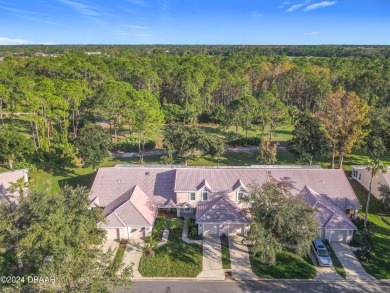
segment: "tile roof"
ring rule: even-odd
[[[175,201],[175,195],[173,189],[175,178],[176,169],[166,168],[130,167],[113,167],[111,168],[100,168],[96,175],[91,189],[90,196],[91,202],[97,200],[99,206],[104,207],[123,194],[128,191],[136,185],[137,185],[159,206],[163,206],[171,200]]]
[[[305,186],[300,193],[300,195],[306,204],[315,208],[316,209],[315,216],[319,224],[319,227],[325,229],[340,229],[357,230],[356,226],[352,222],[340,208],[329,200],[324,196],[319,194],[308,186]]]
[[[0,173],[0,199],[4,199],[14,201],[14,199],[18,197],[19,195],[18,191],[11,193],[9,189],[11,184],[9,183],[13,183],[22,178],[28,173],[28,169],[19,169],[21,170],[16,170],[4,172]]]
[[[224,168],[219,169],[207,168],[176,168],[175,191],[193,191],[197,190],[197,186],[205,179],[213,188],[213,192],[224,193],[229,193],[235,190],[239,179],[244,186],[250,186],[253,184],[257,184],[261,185],[267,181],[274,182],[284,182],[293,194],[298,195],[305,185],[310,186],[315,190],[326,197],[341,208],[351,208],[360,209],[361,206],[343,170],[338,169],[298,168],[278,168],[274,167],[269,169],[263,168],[234,168],[230,169]]]
[[[119,227],[126,226],[152,226],[154,222],[157,211],[157,207],[148,196],[144,193],[140,187],[136,185],[136,186],[113,201],[103,209],[103,213],[108,222],[101,225],[101,227],[117,227],[117,225],[122,224]]]
[[[227,223],[248,223],[251,221],[249,216],[245,215],[242,209],[233,202],[226,196],[220,196],[209,201],[198,205],[196,211],[196,223]]]

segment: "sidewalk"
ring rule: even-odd
[[[168,218],[166,221],[166,225],[164,229],[163,236],[161,241],[158,245],[159,248],[161,246],[167,244],[169,235],[169,229],[170,221]]]
[[[205,236],[203,242],[203,271],[195,278],[198,280],[225,280],[225,275],[224,271],[222,268],[221,247],[220,240],[218,235],[213,235],[211,236]]]
[[[190,244],[202,244],[202,240],[192,240],[188,238],[188,222],[187,224],[188,219],[186,217],[184,220],[182,235],[182,240],[187,243]]]

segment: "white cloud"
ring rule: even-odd
[[[60,0],[62,3],[74,9],[79,13],[86,16],[95,16],[99,15],[98,11],[93,7],[83,3],[69,0]]]
[[[337,3],[337,1],[321,1],[323,2],[316,3],[309,5],[303,9],[305,10],[303,11],[310,11],[331,6]]]
[[[305,1],[300,3],[291,5],[286,11],[287,12],[292,12],[310,4],[311,1],[312,3],[312,0],[305,0]]]
[[[312,35],[312,36],[320,34],[320,32],[316,31],[312,31],[314,32],[305,32],[304,35]]]
[[[27,44],[31,44],[33,43],[25,39],[20,39],[4,37],[0,37],[0,45],[18,45]]]
[[[263,14],[257,11],[252,11],[251,14],[252,17],[261,17]]]
[[[283,8],[287,5],[291,3],[290,1],[285,1],[285,2],[278,6],[276,7],[280,8]]]

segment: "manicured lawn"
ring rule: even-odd
[[[371,255],[368,257],[361,257],[358,255],[360,261],[367,272],[378,279],[390,279],[390,225],[381,218],[390,216],[382,211],[381,201],[372,196],[369,209],[368,220],[374,224],[375,224],[375,228],[373,232],[372,247]],[[362,206],[361,214],[364,215],[368,192],[360,184],[355,181],[351,181],[351,184]]]
[[[341,277],[346,278],[346,273],[344,269],[339,260],[335,254],[332,248],[329,244],[326,244],[327,249],[331,257],[333,265],[336,271]]]
[[[181,240],[180,236],[171,232],[169,235],[169,240],[167,244],[157,248],[155,256],[142,256],[139,266],[139,271],[143,277],[196,277],[202,270],[202,245],[194,244],[188,244]]]
[[[287,251],[282,252],[277,254],[276,264],[272,266],[262,263],[258,257],[251,253],[250,258],[252,270],[257,276],[261,278],[272,279],[312,279],[316,276],[316,271],[315,267],[312,263],[310,257],[303,258],[299,257],[292,253]]]
[[[226,236],[225,238],[221,237],[221,247],[222,265],[223,269],[230,269],[231,267],[230,254],[229,250],[228,237]]]

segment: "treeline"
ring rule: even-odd
[[[232,45],[195,45],[130,45],[11,45],[0,47],[0,56],[34,56],[35,53],[56,54],[62,54],[70,52],[84,53],[85,52],[101,52],[112,57],[126,56],[134,52],[138,54],[155,54],[166,53],[172,55],[198,55],[227,56],[238,54],[266,56],[271,56],[282,55],[294,57],[362,57],[381,56],[387,58],[390,56],[390,46],[380,45],[288,45]]]
[[[224,54],[224,50],[235,50],[241,47],[209,47],[220,53],[213,55],[203,53],[195,54],[196,50],[209,50],[208,47],[174,47],[178,49],[188,49],[192,54],[171,54],[168,47],[155,47],[151,52],[140,46],[133,50],[123,46],[106,47],[114,53],[127,52],[117,57],[106,52],[96,55],[86,55],[79,46],[73,51],[65,46],[69,52],[53,57],[6,57],[0,64],[0,124],[5,119],[22,113],[35,148],[44,154],[42,161],[57,157],[70,157],[75,151],[72,141],[77,138],[80,126],[95,122],[97,117],[103,117],[109,124],[113,143],[117,142],[117,130],[122,127],[137,138],[139,151],[142,155],[150,136],[165,123],[183,123],[212,122],[240,127],[247,131],[258,126],[263,132],[269,126],[271,142],[273,129],[280,123],[296,123],[299,113],[307,113],[330,125],[350,126],[354,132],[356,124],[363,129],[369,127],[365,117],[378,110],[390,106],[390,60],[382,57],[325,58],[307,57],[291,58],[284,56],[262,56],[255,53],[256,47],[242,48],[244,53]],[[338,138],[327,136],[332,146],[333,157],[340,153],[348,154],[341,150],[340,141],[351,133],[338,133]],[[348,151],[357,145],[369,132],[365,130],[345,147]],[[360,122],[350,123],[343,111],[347,104],[351,110],[348,115],[363,117]],[[365,109],[362,113],[354,115],[355,108],[348,102],[350,98],[354,100]],[[336,112],[346,119],[339,119],[325,116]],[[102,48],[97,46],[90,49]]]

